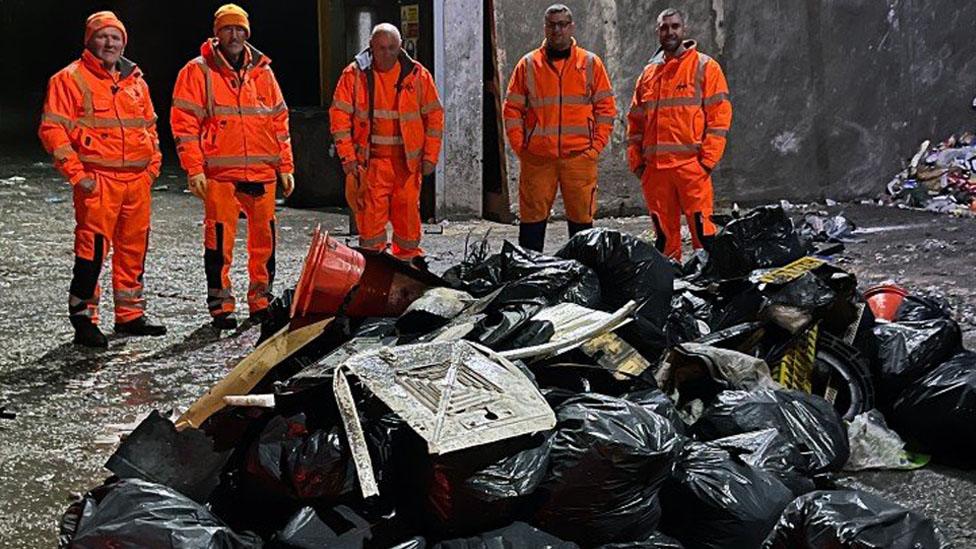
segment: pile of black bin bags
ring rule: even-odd
[[[780,208],[760,208],[729,222],[716,238],[708,259],[681,266],[667,261],[650,243],[613,230],[593,229],[577,234],[552,257],[505,243],[500,253],[488,255],[485,243],[442,276],[446,286],[469,293],[484,315],[465,338],[499,351],[541,344],[553,336],[553,327],[532,318],[543,309],[565,301],[611,313],[632,299],[638,303],[631,322],[614,332],[651,365],[638,374],[611,375],[608,364],[578,350],[516,363],[537,385],[557,417],[554,429],[445,454],[430,455],[425,442],[382,402],[359,385],[352,388],[380,493],[365,500],[333,393],[330,369],[296,378],[355,336],[379,337],[386,346],[417,342],[419,324],[396,319],[344,319],[254,390],[276,393],[276,408],[225,408],[197,429],[177,433],[170,422],[154,412],[129,440],[155,443],[124,442],[107,466],[116,474],[71,505],[61,521],[61,544],[72,547],[277,548],[281,549],[387,547],[422,549],[573,547],[726,549],[733,548],[947,548],[931,520],[870,493],[839,488],[833,481],[849,457],[846,420],[877,405],[914,447],[946,459],[973,454],[976,438],[976,355],[960,349],[958,326],[940,306],[906,309],[904,320],[877,324],[859,293],[854,276],[826,262],[784,280],[762,276],[815,252]],[[817,336],[811,393],[737,379],[714,348],[764,360],[777,380],[777,367],[816,328]],[[289,291],[276,301],[270,331],[287,323]],[[449,322],[427,312],[422,329],[430,332]],[[659,374],[664,363],[681,371],[665,380]]]

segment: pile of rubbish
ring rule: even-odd
[[[970,215],[976,213],[976,135],[968,131],[958,138],[954,135],[934,146],[928,140],[923,143],[906,168],[896,176],[886,187],[888,201],[897,205],[959,215]]]
[[[143,546],[236,548],[387,547],[403,548],[562,547],[701,548],[948,547],[930,519],[869,493],[844,488],[835,481],[847,469],[917,467],[921,461],[904,444],[948,461],[971,456],[976,442],[976,354],[961,350],[960,330],[940,302],[915,297],[892,285],[859,292],[855,276],[814,255],[781,207],[762,207],[726,223],[707,255],[682,266],[670,262],[647,242],[606,228],[580,232],[552,257],[507,243],[492,255],[486,239],[466,251],[466,259],[439,277],[382,254],[350,248],[316,231],[297,287],[275,300],[257,348],[174,422],[155,411],[124,439],[106,466],[114,475],[70,506],[61,521],[61,545],[75,547]]]

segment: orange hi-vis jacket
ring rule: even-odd
[[[233,69],[219,50],[215,39],[207,39],[200,48],[201,55],[187,63],[178,75],[174,90],[170,121],[182,168],[190,175],[205,173],[207,178],[221,181],[270,183],[275,181],[277,173],[292,173],[294,169],[288,121],[288,109],[270,66],[270,58],[246,43],[243,68],[239,72]]]
[[[547,56],[545,43],[539,48],[525,55],[517,64],[510,80],[504,105],[505,128],[511,146],[518,155],[526,151],[537,156],[547,158],[564,158],[592,148],[600,153],[609,141],[617,111],[612,89],[604,64],[598,56],[576,45],[574,40],[570,56],[561,63],[561,72]]]
[[[709,56],[697,51],[695,41],[686,41],[687,50],[676,58],[668,59],[660,49],[646,67],[637,82],[628,117],[628,161],[631,171],[635,172],[644,165],[666,170],[697,160],[710,169],[716,166],[724,153],[727,135],[732,119],[732,109],[727,82],[719,64]]]
[[[372,68],[372,53],[364,49],[344,70],[337,84],[329,114],[331,130],[340,159],[344,164],[355,160],[364,167],[368,164],[371,145],[385,145],[402,146],[408,169],[413,173],[420,171],[421,161],[437,164],[442,141],[444,114],[435,83],[429,71],[401,50],[398,62],[399,71],[395,109],[377,108],[373,91],[376,77]],[[377,135],[373,130],[373,119],[399,120],[400,136]]]
[[[155,179],[159,174],[161,158],[156,127],[156,118],[148,88],[138,67],[127,59],[120,59],[118,73],[114,76],[103,68],[99,59],[86,49],[80,58],[57,73],[50,79],[41,122],[38,134],[45,148],[54,157],[56,166],[68,181],[73,185],[97,172],[111,173],[114,177],[124,180],[135,179],[147,170]]]

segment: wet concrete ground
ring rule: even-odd
[[[218,337],[208,326],[202,258],[202,203],[183,191],[183,178],[164,174],[154,194],[153,225],[146,277],[149,314],[169,326],[168,336],[152,339],[112,338],[108,351],[85,351],[73,347],[65,310],[72,260],[73,217],[70,190],[46,164],[0,162],[0,214],[0,403],[18,414],[16,420],[0,420],[0,547],[42,547],[55,545],[57,522],[72,493],[83,493],[109,474],[101,467],[114,449],[113,424],[131,423],[152,410],[184,409],[250,351],[258,335],[255,327]],[[973,271],[976,222],[917,212],[848,205],[845,213],[862,227],[911,226],[870,233],[863,244],[852,244],[837,260],[867,284],[891,278],[907,286],[936,289],[946,294],[959,311],[970,347],[976,342]],[[913,472],[863,473],[847,479],[931,515],[958,547],[976,547],[976,474],[935,467]],[[278,291],[295,283],[313,227],[345,230],[344,216],[283,208],[279,213]],[[479,237],[490,229],[495,251],[503,238],[516,238],[518,228],[482,222],[444,223],[424,239],[433,271],[439,272],[461,260],[466,236]],[[641,234],[649,230],[648,218],[604,219],[596,224]],[[233,272],[236,296],[243,296],[246,286],[242,243]],[[555,250],[566,238],[565,223],[554,222],[546,249]],[[110,332],[112,321],[110,290],[102,301],[103,328]],[[9,176],[24,176],[24,182],[9,182]],[[110,288],[109,273],[104,272],[103,287]]]

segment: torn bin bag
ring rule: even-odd
[[[691,431],[700,440],[710,441],[733,435],[774,428],[789,439],[800,451],[805,459],[803,473],[809,475],[840,471],[849,457],[849,443],[845,425],[832,405],[821,397],[796,391],[763,390],[754,392],[728,391],[720,393],[717,399],[692,426]]]
[[[698,443],[689,443],[684,449],[677,463],[672,479],[665,483],[660,494],[663,509],[662,530],[667,534],[677,538],[689,549],[716,549],[758,547],[775,525],[782,511],[793,499],[793,493],[771,473],[750,466],[738,460],[723,450]]]
[[[796,499],[785,510],[775,528],[762,545],[763,549],[947,549],[951,546],[941,540],[941,536],[931,520],[913,511],[899,506],[871,493],[852,490],[816,491]]]
[[[541,504],[535,515],[534,524],[563,538],[588,546],[611,542],[640,540],[655,531],[660,513],[657,497],[659,486],[669,475],[682,441],[666,419],[647,411],[638,405],[622,399],[591,393],[567,399],[557,410],[557,424],[553,437],[549,471],[540,488]]]

